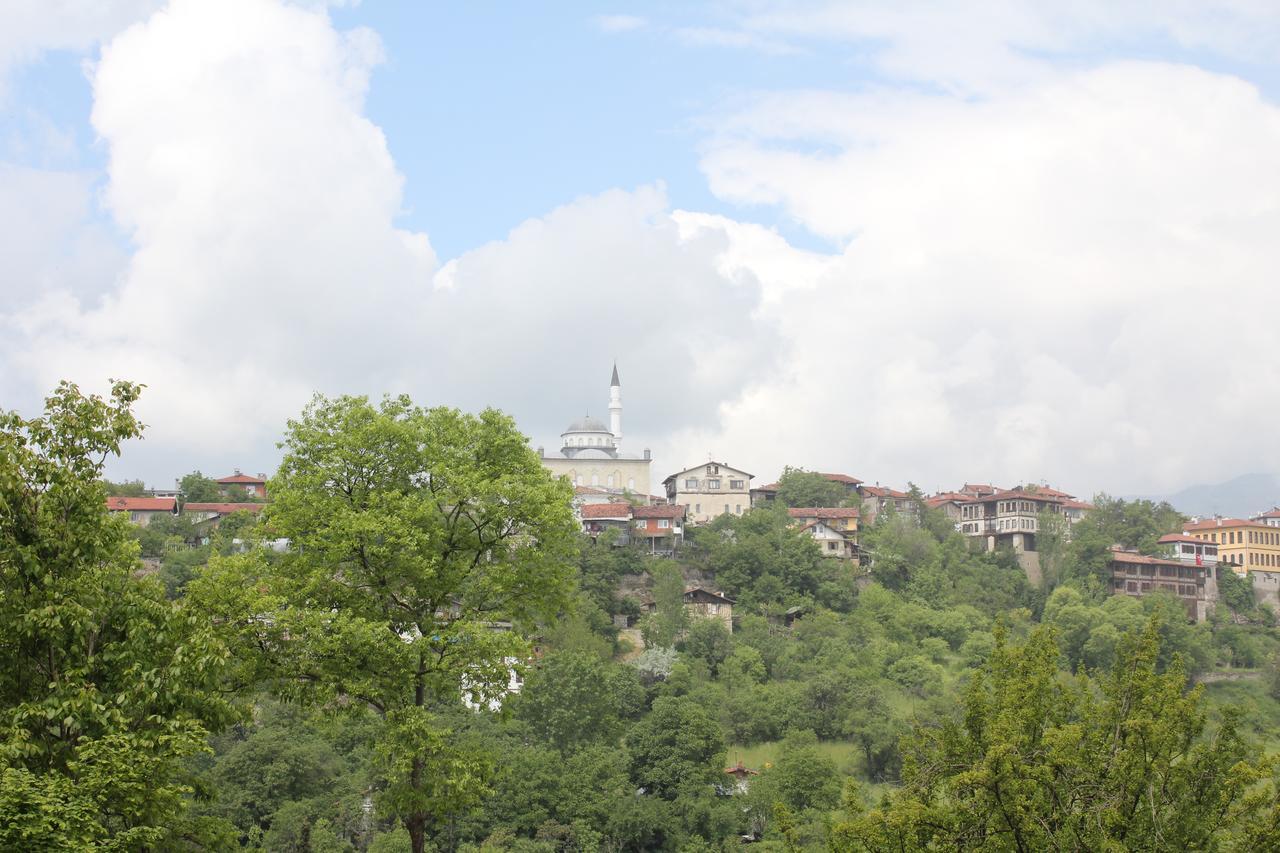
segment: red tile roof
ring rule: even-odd
[[[1262,513],[1254,518],[1280,518],[1280,508],[1273,508],[1275,509]]]
[[[681,505],[652,505],[648,506],[638,506],[632,508],[632,517],[638,519],[659,518],[683,518],[685,514],[685,508]]]
[[[1074,506],[1076,508],[1092,508],[1092,506],[1076,500],[1056,490],[1038,488],[1034,490],[1026,489],[1017,489],[997,492],[993,494],[969,499],[966,503],[975,504],[996,501],[1020,499]]]
[[[863,493],[875,497],[888,497],[900,499],[905,499],[911,497],[908,493],[886,487],[874,486],[862,486]]]
[[[1114,547],[1110,551],[1112,562],[1151,565],[1176,566],[1183,566],[1184,564],[1177,561],[1147,556],[1133,551],[1128,551]]]
[[[1209,519],[1198,522],[1191,522],[1184,525],[1184,531],[1201,530],[1247,526],[1254,527],[1265,527],[1263,523],[1256,521],[1234,518],[1223,518],[1221,519]]]
[[[817,507],[815,508],[788,508],[787,512],[791,518],[818,518],[823,519],[846,518],[859,518],[860,514],[858,508],[848,507]]]
[[[971,500],[972,496],[961,492],[942,492],[926,498],[925,502],[930,508],[935,508],[943,504],[953,502],[958,503]]]
[[[575,494],[579,495],[590,494],[606,494],[605,490],[597,488],[582,486],[575,486]]]
[[[860,485],[863,481],[851,476],[844,474],[819,472],[821,476],[831,481],[848,485]]]
[[[1061,501],[1061,505],[1065,508],[1071,508],[1089,510],[1095,509],[1094,505],[1087,502],[1074,499],[1065,499]]]
[[[237,474],[218,479],[216,482],[220,484],[265,484],[265,480],[261,478],[242,474]]]
[[[245,510],[255,513],[260,511],[267,505],[260,503],[209,502],[190,502],[183,505],[183,512],[213,512],[225,515],[238,511]]]
[[[606,519],[621,518],[630,518],[633,508],[629,503],[609,503],[605,504],[585,504],[581,509],[582,518]]]
[[[1158,539],[1158,543],[1162,544],[1175,543],[1191,543],[1216,547],[1216,543],[1183,534],[1166,534]]]
[[[173,512],[177,503],[175,498],[123,497],[107,497],[106,502],[107,509],[111,511],[166,511]]]

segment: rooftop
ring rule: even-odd
[[[130,497],[107,497],[106,502],[107,509],[113,511],[174,511],[176,504],[176,498]]]
[[[623,519],[630,518],[633,508],[630,503],[604,503],[600,504],[586,504],[581,507],[581,517],[585,519],[591,518],[598,519]]]
[[[848,507],[811,507],[809,508],[788,508],[787,514],[793,518],[814,518],[823,519],[846,518],[858,518],[860,514],[858,508]]]

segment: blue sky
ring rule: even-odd
[[[269,0],[105,0],[92,10],[53,1],[0,14],[0,259],[11,273],[0,315],[0,399],[29,407],[62,376],[98,388],[111,375],[144,379],[150,438],[120,462],[126,472],[163,482],[192,467],[270,469],[280,425],[312,393],[408,391],[423,401],[510,410],[535,444],[553,444],[565,421],[604,406],[604,380],[615,357],[624,376],[629,440],[652,447],[660,470],[714,453],[770,479],[785,463],[848,472],[865,480],[945,489],[961,481],[1049,480],[1077,491],[1148,492],[1280,467],[1268,430],[1280,367],[1271,368],[1280,199],[1280,11],[1246,4],[822,2],[470,4]],[[1188,387],[1207,388],[1204,412],[1255,414],[1254,418],[1170,420],[1160,413]],[[1169,343],[1190,305],[1205,333]],[[373,62],[363,32],[372,32],[382,59]]]

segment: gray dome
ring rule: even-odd
[[[611,434],[608,426],[599,420],[588,416],[586,416],[571,423],[566,429],[562,435],[573,433],[598,433]]]

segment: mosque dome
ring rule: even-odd
[[[609,427],[601,421],[595,418],[589,416],[585,416],[576,420],[570,424],[562,434],[565,435],[572,433],[596,433],[611,434]]]

